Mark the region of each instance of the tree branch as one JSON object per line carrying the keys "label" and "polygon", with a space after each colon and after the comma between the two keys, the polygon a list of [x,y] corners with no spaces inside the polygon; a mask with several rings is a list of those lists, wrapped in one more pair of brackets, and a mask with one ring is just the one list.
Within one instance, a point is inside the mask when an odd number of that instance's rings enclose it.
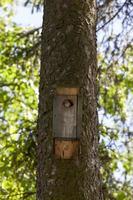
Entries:
{"label": "tree branch", "polygon": [[104,24],[99,28],[95,31],[98,32],[99,31],[112,21],[120,12],[124,7],[126,4],[128,0],[126,0],[123,4],[113,16]]}
{"label": "tree branch", "polygon": [[36,28],[35,28],[31,30],[24,32],[20,32],[22,33],[18,34],[18,36],[25,37],[26,37],[35,33],[36,32],[37,32],[43,27],[41,26]]}

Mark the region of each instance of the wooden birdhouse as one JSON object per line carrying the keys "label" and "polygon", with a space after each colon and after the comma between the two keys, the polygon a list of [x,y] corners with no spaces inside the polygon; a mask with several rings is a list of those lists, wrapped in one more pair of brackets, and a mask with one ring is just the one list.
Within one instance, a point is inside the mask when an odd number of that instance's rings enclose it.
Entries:
{"label": "wooden birdhouse", "polygon": [[78,154],[78,149],[80,137],[81,127],[82,115],[81,98],[79,94],[79,88],[57,88],[55,98],[54,96],[53,111],[53,130],[54,144],[54,148],[55,156],[58,158],[69,159],[73,157]]}

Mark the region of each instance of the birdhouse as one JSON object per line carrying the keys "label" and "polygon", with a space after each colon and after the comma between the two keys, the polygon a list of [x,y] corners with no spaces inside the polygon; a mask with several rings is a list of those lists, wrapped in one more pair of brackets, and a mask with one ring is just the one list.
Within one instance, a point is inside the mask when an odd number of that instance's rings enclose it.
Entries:
{"label": "birdhouse", "polygon": [[79,88],[57,88],[55,98],[54,96],[53,109],[53,127],[54,147],[54,151],[57,158],[69,159],[71,158],[78,153],[78,149],[80,137],[81,127],[82,115],[81,98],[79,94]]}

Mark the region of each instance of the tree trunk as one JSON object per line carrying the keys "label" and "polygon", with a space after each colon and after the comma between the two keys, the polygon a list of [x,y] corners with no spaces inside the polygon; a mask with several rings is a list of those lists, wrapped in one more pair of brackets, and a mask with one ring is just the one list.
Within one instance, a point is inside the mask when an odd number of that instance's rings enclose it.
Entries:
{"label": "tree trunk", "polygon": [[[43,24],[42,43],[42,50],[41,65],[40,78],[38,130],[37,140],[38,144],[37,151],[37,200],[102,200],[101,186],[99,172],[98,149],[98,134],[97,127],[98,123],[97,116],[97,91],[96,80],[97,72],[96,49],[96,4],[95,0],[45,0],[45,8]],[[72,87],[79,87],[83,98],[83,109],[82,130],[80,142],[80,150],[78,159],[63,160],[55,159],[53,152],[53,135],[52,131],[53,99],[57,86]]]}

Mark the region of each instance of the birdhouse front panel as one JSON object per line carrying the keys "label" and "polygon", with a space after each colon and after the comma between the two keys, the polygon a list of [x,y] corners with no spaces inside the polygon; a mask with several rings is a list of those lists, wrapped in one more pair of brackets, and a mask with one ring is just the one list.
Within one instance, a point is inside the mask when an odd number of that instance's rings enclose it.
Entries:
{"label": "birdhouse front panel", "polygon": [[60,96],[55,96],[54,100],[53,113],[53,127],[54,137],[57,138],[72,139],[76,139],[77,137],[77,103],[78,105],[77,96],[75,95],[58,95]]}

